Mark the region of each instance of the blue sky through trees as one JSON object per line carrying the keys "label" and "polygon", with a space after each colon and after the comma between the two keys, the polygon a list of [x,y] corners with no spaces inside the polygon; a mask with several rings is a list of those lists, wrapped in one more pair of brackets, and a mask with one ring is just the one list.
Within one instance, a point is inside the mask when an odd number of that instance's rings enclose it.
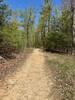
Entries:
{"label": "blue sky through trees", "polygon": [[[35,20],[37,21],[39,17],[39,13],[41,5],[42,1],[41,3],[42,0],[5,0],[5,1],[9,6],[12,10],[16,10],[19,9],[24,10],[24,9],[29,7],[33,7],[34,11],[35,9],[36,15],[36,19]],[[53,0],[53,4],[57,6],[61,5],[60,4],[60,0]]]}
{"label": "blue sky through trees", "polygon": [[[8,5],[9,3],[10,8],[14,9],[12,10],[19,9],[24,9],[30,6],[31,6],[37,10],[40,8],[41,4],[41,1],[43,0],[5,0]],[[59,5],[60,4],[60,0],[53,0],[53,1],[55,5]]]}

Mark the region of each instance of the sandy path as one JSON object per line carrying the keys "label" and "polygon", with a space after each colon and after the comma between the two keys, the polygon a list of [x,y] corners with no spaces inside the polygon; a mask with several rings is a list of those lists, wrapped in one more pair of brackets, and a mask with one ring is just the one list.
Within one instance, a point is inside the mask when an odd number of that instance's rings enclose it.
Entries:
{"label": "sandy path", "polygon": [[48,76],[46,74],[44,66],[45,67],[46,67],[45,62],[44,53],[38,49],[35,49],[34,51],[24,64],[21,69],[20,69],[13,75],[12,76],[10,75],[5,79],[5,83],[7,83],[7,86],[4,87],[4,89],[0,89],[0,100],[52,100],[49,97],[49,93],[50,95],[52,84],[53,86],[52,80],[50,80]]}

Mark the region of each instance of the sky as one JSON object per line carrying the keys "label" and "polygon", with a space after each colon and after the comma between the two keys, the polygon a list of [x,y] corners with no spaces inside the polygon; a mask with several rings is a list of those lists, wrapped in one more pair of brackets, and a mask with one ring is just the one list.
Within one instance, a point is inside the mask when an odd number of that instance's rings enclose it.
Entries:
{"label": "sky", "polygon": [[38,10],[39,7],[40,9],[41,4],[41,0],[6,0],[6,2],[10,7],[11,8],[14,10],[17,9],[24,9],[31,6],[37,10]]}
{"label": "sky", "polygon": [[[36,16],[36,22],[38,20],[39,16],[39,12],[41,5],[42,1],[41,3],[42,0],[5,0],[5,1],[9,6],[12,10],[23,9],[30,7],[33,7],[36,13],[37,18]],[[58,6],[59,4],[60,6],[60,0],[53,0],[54,5]]]}
{"label": "sky", "polygon": [[[37,10],[40,8],[41,4],[41,1],[43,0],[5,0],[6,2],[10,7],[11,8],[14,10],[17,9],[23,9],[28,7],[31,6]],[[53,0],[55,5],[59,5],[60,4],[60,0]]]}

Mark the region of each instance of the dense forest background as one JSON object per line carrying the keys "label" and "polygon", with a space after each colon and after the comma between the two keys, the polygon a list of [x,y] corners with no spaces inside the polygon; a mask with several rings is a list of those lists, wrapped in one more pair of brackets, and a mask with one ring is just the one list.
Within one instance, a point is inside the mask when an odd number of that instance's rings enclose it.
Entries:
{"label": "dense forest background", "polygon": [[75,14],[74,1],[72,0],[61,0],[61,2],[60,6],[56,7],[54,5],[52,1],[53,0],[43,0],[42,3],[41,8],[39,14],[40,14],[39,19],[36,26],[35,21],[36,13],[32,7],[27,8],[24,10],[19,10],[13,11],[10,7],[9,9],[9,5],[6,4],[4,0],[0,0],[0,55],[2,55],[4,57],[11,57],[13,52],[18,53],[24,50],[24,48],[34,47],[38,48],[38,47],[48,51],[54,52],[65,53],[74,54],[75,50],[75,31],[74,27],[75,21]]}

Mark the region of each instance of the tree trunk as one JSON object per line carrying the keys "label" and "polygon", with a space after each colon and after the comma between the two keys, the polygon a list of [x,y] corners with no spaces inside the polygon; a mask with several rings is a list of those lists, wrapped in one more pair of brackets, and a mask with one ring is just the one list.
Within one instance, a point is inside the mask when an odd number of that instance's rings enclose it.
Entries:
{"label": "tree trunk", "polygon": [[27,25],[27,47],[29,47],[29,25]]}
{"label": "tree trunk", "polygon": [[75,8],[73,8],[73,52],[75,56]]}
{"label": "tree trunk", "polygon": [[73,0],[71,0],[71,6],[72,18],[72,54],[75,55],[75,1]]}

